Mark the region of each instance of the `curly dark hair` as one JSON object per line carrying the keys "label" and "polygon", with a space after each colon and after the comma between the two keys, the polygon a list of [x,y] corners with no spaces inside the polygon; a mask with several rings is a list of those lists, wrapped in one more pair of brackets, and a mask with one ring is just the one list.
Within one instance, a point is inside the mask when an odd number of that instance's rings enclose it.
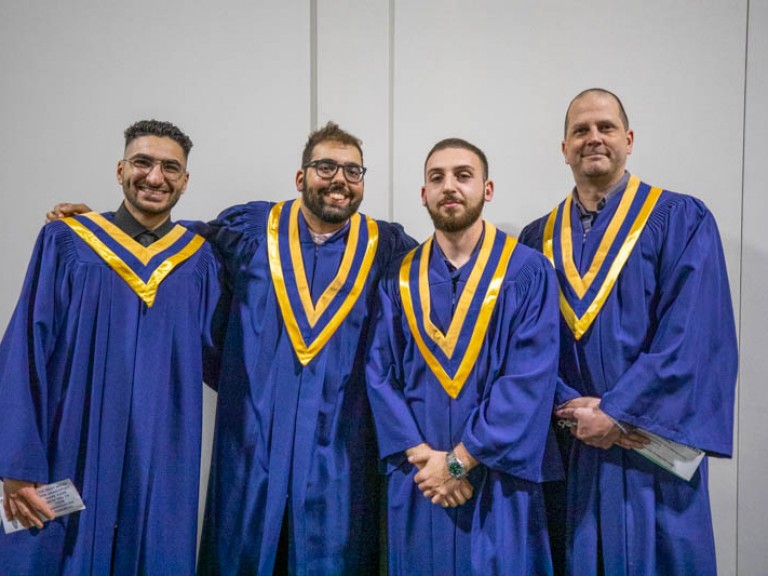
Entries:
{"label": "curly dark hair", "polygon": [[138,137],[147,136],[168,137],[180,145],[183,150],[186,159],[193,145],[191,140],[181,129],[169,122],[153,120],[141,120],[136,122],[127,128],[124,133],[125,137],[125,144],[126,149],[130,143]]}
{"label": "curly dark hair", "polygon": [[358,138],[340,128],[336,123],[329,121],[326,125],[310,134],[304,148],[302,156],[302,166],[306,166],[311,160],[312,154],[314,147],[321,143],[329,141],[356,147],[360,154],[362,163],[363,154],[362,149],[362,141]]}

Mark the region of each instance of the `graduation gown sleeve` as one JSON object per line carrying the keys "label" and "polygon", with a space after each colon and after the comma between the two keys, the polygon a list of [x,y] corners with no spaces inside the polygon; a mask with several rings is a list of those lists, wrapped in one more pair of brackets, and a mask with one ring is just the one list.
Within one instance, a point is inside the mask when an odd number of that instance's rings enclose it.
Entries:
{"label": "graduation gown sleeve", "polygon": [[67,272],[67,254],[74,251],[70,241],[60,235],[58,246],[55,230],[64,225],[46,227],[40,232],[28,267],[21,294],[0,348],[0,412],[3,416],[0,428],[0,476],[35,482],[48,482],[48,440],[50,433],[51,411],[57,404],[61,391],[60,383],[48,381],[46,367],[59,334],[64,302],[68,300],[68,284],[65,280]]}
{"label": "graduation gown sleeve", "polygon": [[[544,257],[526,250],[527,259],[510,289],[514,289],[514,297],[501,302],[498,312],[504,320],[498,324],[504,327],[505,338],[498,340],[496,346],[503,349],[503,364],[478,405],[470,412],[462,438],[465,447],[475,458],[490,468],[534,482],[554,479],[561,475],[558,458],[554,458],[556,447],[549,431],[557,369],[559,338],[559,317],[557,283],[554,271]],[[511,301],[517,304],[512,311],[508,305]],[[542,469],[542,457],[546,455]]]}
{"label": "graduation gown sleeve", "polygon": [[650,236],[658,248],[658,293],[652,316],[646,320],[653,324],[652,337],[646,348],[602,397],[601,408],[612,417],[681,443],[702,449],[714,455],[730,456],[732,452],[732,435],[737,359],[736,333],[723,250],[714,218],[701,202],[689,197],[670,194],[667,202],[661,205],[648,223]]}
{"label": "graduation gown sleeve", "polygon": [[425,441],[403,392],[404,375],[401,351],[405,349],[405,339],[402,322],[402,308],[397,297],[397,280],[399,272],[399,261],[389,269],[386,279],[379,285],[377,306],[373,319],[373,326],[366,371],[369,397],[375,416],[379,450],[382,459],[386,460],[389,467],[397,468],[405,459],[404,451]]}

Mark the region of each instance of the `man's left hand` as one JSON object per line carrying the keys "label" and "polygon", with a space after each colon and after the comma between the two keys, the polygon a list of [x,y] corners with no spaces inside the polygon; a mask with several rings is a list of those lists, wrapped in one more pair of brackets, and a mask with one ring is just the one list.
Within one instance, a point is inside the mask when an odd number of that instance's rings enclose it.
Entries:
{"label": "man's left hand", "polygon": [[619,427],[598,406],[590,407],[577,408],[573,410],[573,418],[577,421],[577,426],[571,429],[574,436],[586,444],[604,449],[608,449],[620,440],[622,433]]}

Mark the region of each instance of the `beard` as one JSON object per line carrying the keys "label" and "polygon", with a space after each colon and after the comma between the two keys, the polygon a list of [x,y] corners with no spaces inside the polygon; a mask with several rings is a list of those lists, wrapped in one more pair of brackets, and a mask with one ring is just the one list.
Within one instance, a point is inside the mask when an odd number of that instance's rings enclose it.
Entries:
{"label": "beard", "polygon": [[144,188],[150,190],[154,189],[143,180],[138,180],[134,183],[127,179],[123,184],[123,190],[125,198],[140,214],[153,215],[169,212],[173,209],[179,200],[181,195],[180,191],[172,189],[170,190],[164,187],[157,188],[158,191],[166,195],[166,202],[159,204],[140,199],[139,189]]}
{"label": "beard", "polygon": [[464,203],[465,211],[456,213],[447,213],[440,212],[439,207],[433,208],[427,205],[427,209],[436,230],[448,233],[460,232],[468,228],[477,221],[481,217],[484,204],[484,199],[475,204]]}
{"label": "beard", "polygon": [[[317,188],[309,187],[305,184],[302,190],[302,202],[312,214],[322,221],[331,224],[339,224],[345,222],[358,210],[362,200],[362,194],[356,196],[349,191],[346,187],[333,185],[327,187]],[[345,206],[339,206],[326,202],[324,194],[333,191],[344,193],[349,199],[349,203]]]}

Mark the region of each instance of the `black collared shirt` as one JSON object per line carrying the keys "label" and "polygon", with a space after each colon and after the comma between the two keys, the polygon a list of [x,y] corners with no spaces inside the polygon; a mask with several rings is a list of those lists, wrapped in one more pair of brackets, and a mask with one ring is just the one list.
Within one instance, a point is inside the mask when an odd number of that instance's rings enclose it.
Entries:
{"label": "black collared shirt", "polygon": [[137,221],[126,208],[123,202],[114,214],[113,223],[121,230],[145,247],[150,245],[170,232],[175,227],[170,217],[158,227],[153,230],[149,230]]}

